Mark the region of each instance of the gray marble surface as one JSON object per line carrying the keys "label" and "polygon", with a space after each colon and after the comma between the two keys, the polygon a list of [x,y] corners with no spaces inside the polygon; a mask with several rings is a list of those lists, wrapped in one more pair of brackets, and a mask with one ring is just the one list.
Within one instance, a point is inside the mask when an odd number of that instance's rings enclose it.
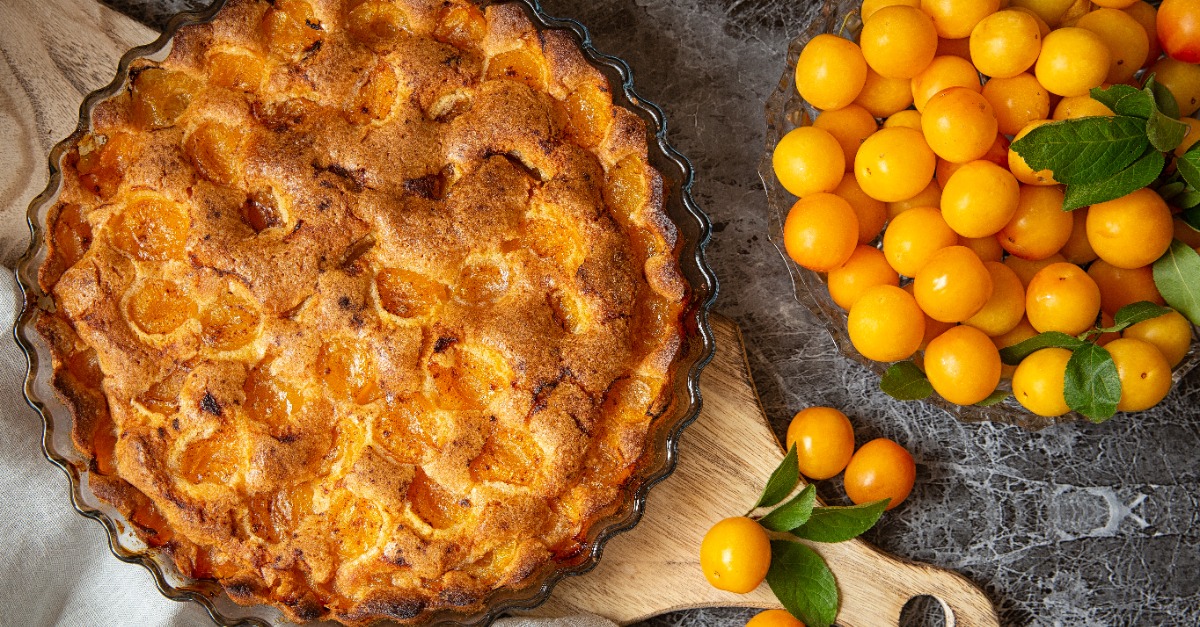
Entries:
{"label": "gray marble surface", "polygon": [[[745,334],[752,371],[768,414],[781,433],[795,411],[816,403],[841,407],[853,418],[860,443],[883,434],[909,447],[918,462],[917,486],[910,498],[867,535],[870,541],[897,555],[956,569],[983,585],[998,605],[1005,625],[1200,625],[1200,478],[1196,452],[1200,444],[1200,372],[1195,372],[1157,409],[1134,416],[1120,415],[1105,425],[1067,424],[1032,433],[1016,427],[959,424],[941,411],[919,404],[901,404],[878,392],[875,377],[839,356],[829,336],[794,299],[783,261],[766,236],[766,203],[755,170],[763,150],[763,102],[782,72],[787,41],[801,31],[817,6],[810,0],[542,0],[548,13],[577,18],[592,30],[599,49],[630,61],[640,93],[663,106],[671,123],[671,140],[697,165],[696,199],[716,223],[710,259],[723,285],[717,310],[739,321]],[[161,26],[173,11],[202,6],[205,0],[105,0],[149,25]],[[743,624],[752,613],[740,609],[671,613],[645,625],[730,627]],[[821,494],[833,502],[844,500],[836,482],[821,482]]]}

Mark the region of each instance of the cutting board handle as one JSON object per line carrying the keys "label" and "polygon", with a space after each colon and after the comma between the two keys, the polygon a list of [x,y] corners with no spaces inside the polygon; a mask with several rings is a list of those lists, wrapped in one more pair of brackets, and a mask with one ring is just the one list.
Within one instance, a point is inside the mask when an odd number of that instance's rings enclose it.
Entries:
{"label": "cutting board handle", "polygon": [[946,627],[998,627],[999,623],[993,606],[989,598],[974,584],[960,574],[945,570],[938,570],[932,583],[937,591],[931,595],[938,600],[946,614]]}
{"label": "cutting board handle", "polygon": [[[847,627],[873,627],[883,625],[898,625],[904,607],[914,598],[926,595],[936,599],[944,610],[946,627],[999,627],[999,620],[991,602],[984,592],[967,578],[955,572],[917,563],[908,562],[883,553],[864,543],[860,543],[859,551],[866,548],[875,553],[871,570],[859,570],[844,565],[834,573],[842,590],[842,603],[838,624]],[[832,545],[818,545],[818,550],[826,549]]]}
{"label": "cutting board handle", "polygon": [[[938,601],[944,611],[946,627],[1000,627],[999,619],[990,599],[976,584],[961,574],[926,564],[907,561],[888,554],[860,539],[839,543],[809,543],[831,566],[838,584],[841,601],[837,622],[840,627],[879,627],[899,624],[904,607],[915,597],[930,596]],[[778,602],[767,592],[764,603],[750,604],[759,607],[778,607]]]}

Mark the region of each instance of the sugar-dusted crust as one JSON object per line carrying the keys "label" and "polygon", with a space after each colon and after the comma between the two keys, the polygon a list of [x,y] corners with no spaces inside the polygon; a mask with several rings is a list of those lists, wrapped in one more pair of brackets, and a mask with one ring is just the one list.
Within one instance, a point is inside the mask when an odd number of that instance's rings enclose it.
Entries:
{"label": "sugar-dusted crust", "polygon": [[537,32],[516,5],[475,6],[462,0],[231,0],[213,23],[182,29],[166,61],[136,63],[128,90],[102,104],[65,162],[63,190],[45,229],[49,254],[38,278],[55,303],[37,322],[54,355],[54,384],[75,417],[74,442],[91,463],[90,487],[124,514],[150,545],[168,550],[185,576],[219,581],[236,602],[277,604],[294,621],[332,618],[356,626],[385,618],[414,623],[441,609],[477,610],[492,590],[520,587],[583,551],[589,527],[628,498],[629,480],[646,456],[645,435],[671,401],[669,383],[681,346],[686,285],[679,271],[676,233],[663,208],[662,178],[647,164],[647,134],[640,117],[612,104],[608,83],[564,32]]}

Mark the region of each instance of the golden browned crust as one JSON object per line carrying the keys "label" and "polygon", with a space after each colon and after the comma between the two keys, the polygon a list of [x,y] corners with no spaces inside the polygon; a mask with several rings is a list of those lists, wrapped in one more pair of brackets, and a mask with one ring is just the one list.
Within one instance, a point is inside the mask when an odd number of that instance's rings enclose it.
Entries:
{"label": "golden browned crust", "polygon": [[129,519],[149,545],[167,549],[184,575],[219,581],[239,603],[272,603],[298,622],[330,618],[355,626],[384,618],[412,622],[445,608],[477,609],[491,590],[520,587],[544,567],[579,556],[591,525],[626,499],[652,424],[670,401],[669,377],[680,350],[685,294],[674,227],[664,212],[662,180],[647,162],[646,131],[640,117],[612,104],[608,83],[564,32],[537,32],[516,5],[476,6],[461,0],[231,0],[213,23],[181,30],[166,61],[135,63],[129,89],[96,108],[92,129],[65,159],[63,190],[45,229],[49,254],[39,279],[56,306],[37,321],[54,354],[54,383],[75,418],[74,441],[91,462],[91,487]]}

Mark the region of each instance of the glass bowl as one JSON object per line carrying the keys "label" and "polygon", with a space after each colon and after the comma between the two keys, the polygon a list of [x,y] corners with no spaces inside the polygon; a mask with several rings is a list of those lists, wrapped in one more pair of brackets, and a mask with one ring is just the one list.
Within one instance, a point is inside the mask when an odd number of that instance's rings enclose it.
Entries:
{"label": "glass bowl", "polygon": [[[707,317],[717,294],[717,281],[706,261],[705,250],[711,234],[711,222],[691,197],[694,168],[667,140],[667,121],[661,109],[637,95],[628,63],[597,51],[586,28],[577,21],[547,16],[537,0],[516,0],[538,30],[563,30],[577,41],[586,58],[609,79],[615,103],[641,116],[647,125],[650,163],[664,176],[666,210],[680,231],[680,265],[691,290],[683,318],[685,341],[673,372],[672,399],[667,411],[652,425],[638,471],[627,481],[616,512],[591,526],[584,550],[567,562],[551,562],[530,576],[521,589],[499,589],[487,597],[482,610],[471,614],[445,610],[430,617],[424,624],[485,626],[509,610],[528,609],[543,603],[563,577],[583,574],[597,565],[607,540],[634,527],[643,515],[649,490],[672,473],[676,465],[678,442],[683,429],[698,416],[701,404],[699,375],[714,353],[714,341]],[[199,602],[217,625],[266,627],[283,623],[281,611],[265,606],[242,607],[234,603],[215,582],[190,580],[179,573],[169,555],[147,547],[120,512],[96,496],[90,486],[88,464],[71,442],[72,415],[60,401],[51,382],[52,370],[50,348],[33,327],[38,313],[53,306],[52,300],[39,288],[37,274],[48,253],[42,241],[48,211],[55,204],[61,185],[61,162],[73,141],[89,130],[92,111],[98,103],[126,89],[130,64],[137,58],[163,59],[170,51],[174,35],[181,27],[210,21],[226,2],[219,0],[204,10],[176,15],[157,41],[129,50],[120,60],[115,80],[87,96],[80,107],[80,124],[72,135],[55,146],[49,156],[49,184],[31,204],[27,213],[33,241],[17,266],[16,275],[24,295],[24,306],[14,328],[14,337],[26,355],[28,368],[24,391],[27,401],[44,419],[43,452],[48,460],[67,473],[73,507],[82,515],[101,523],[106,532],[111,552],[122,561],[139,564],[151,573],[160,592],[170,600]]]}
{"label": "glass bowl", "polygon": [[[832,33],[854,38],[863,26],[858,10],[862,0],[825,0],[814,19],[805,30],[789,43],[786,68],[777,86],[766,102],[766,146],[758,169],[768,200],[769,236],[789,270],[796,299],[812,313],[826,329],[843,355],[866,367],[880,377],[891,364],[872,361],[863,356],[853,347],[847,332],[847,312],[832,301],[822,274],[803,268],[789,258],[784,248],[783,223],[796,198],[784,189],[774,174],[772,156],[775,146],[786,133],[799,126],[810,124],[819,112],[798,95],[795,83],[795,67],[801,51],[808,42],[819,34]],[[1037,416],[1021,407],[1011,395],[1002,402],[991,406],[962,406],[948,402],[936,394],[923,401],[941,408],[960,420],[968,422],[989,421],[1012,424],[1035,430],[1057,422],[1086,419],[1074,412],[1055,418]],[[1172,373],[1176,384],[1200,363],[1200,349],[1194,340],[1189,352]],[[1003,380],[999,388],[1011,392],[1010,380]]]}

